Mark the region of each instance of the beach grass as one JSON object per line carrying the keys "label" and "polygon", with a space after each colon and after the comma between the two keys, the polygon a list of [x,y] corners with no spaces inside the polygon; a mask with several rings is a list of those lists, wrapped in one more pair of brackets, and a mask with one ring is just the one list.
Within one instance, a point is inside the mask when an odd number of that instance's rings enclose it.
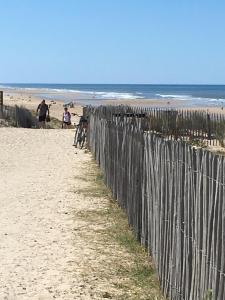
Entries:
{"label": "beach grass", "polygon": [[[110,298],[120,300],[124,299],[129,300],[150,299],[158,300],[165,299],[160,290],[159,283],[153,263],[145,250],[136,239],[132,229],[129,225],[127,219],[125,212],[121,209],[113,198],[110,190],[104,185],[103,175],[94,162],[92,162],[91,171],[85,177],[80,176],[79,179],[84,182],[90,181],[91,185],[75,191],[84,197],[92,199],[100,198],[106,201],[105,207],[81,211],[75,216],[80,218],[86,222],[90,226],[97,226],[94,238],[98,245],[98,254],[104,256],[115,249],[122,255],[119,257],[110,256],[110,259],[104,259],[104,267],[98,271],[105,278],[111,282],[115,292],[108,292],[104,291],[102,298]],[[84,234],[88,239],[87,230]]]}

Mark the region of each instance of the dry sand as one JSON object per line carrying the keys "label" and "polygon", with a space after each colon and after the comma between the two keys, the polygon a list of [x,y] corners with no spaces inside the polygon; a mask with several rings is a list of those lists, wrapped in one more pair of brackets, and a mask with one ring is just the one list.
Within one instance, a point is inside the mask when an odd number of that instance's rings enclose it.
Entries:
{"label": "dry sand", "polygon": [[[105,244],[99,245],[95,240],[95,231],[99,226],[105,228],[106,224],[97,224],[88,228],[84,220],[75,216],[79,213],[106,206],[106,199],[86,197],[75,190],[86,188],[92,184],[87,180],[81,180],[81,176],[85,176],[90,170],[91,155],[79,149],[75,150],[71,145],[73,138],[74,130],[43,130],[12,128],[0,128],[0,229],[1,242],[0,247],[0,299],[14,300],[59,299],[67,300],[72,299],[104,299],[103,294],[107,291],[111,292],[113,285],[109,280],[98,274],[99,270],[107,269],[103,265],[108,259],[108,265],[113,266],[113,256],[125,261],[124,256],[130,262],[130,258],[125,251],[117,250],[116,244],[108,245],[108,254],[100,256],[97,250],[100,246],[105,249]],[[111,280],[117,281],[117,274]],[[80,233],[82,227],[85,234]]]}
{"label": "dry sand", "polygon": [[0,183],[0,203],[1,207],[0,216],[0,234],[1,238],[0,255],[0,299],[92,299],[88,291],[82,291],[82,278],[78,276],[79,268],[83,261],[84,255],[88,253],[87,245],[74,236],[74,228],[80,225],[73,218],[73,210],[83,210],[87,205],[94,205],[85,202],[73,193],[73,189],[79,184],[76,180],[76,176],[81,172],[83,163],[90,160],[90,156],[80,152],[75,156],[73,147],[71,147],[73,134],[72,130],[39,130],[11,129],[1,128],[0,133]]}
{"label": "dry sand", "polygon": [[[49,300],[53,299],[64,300],[74,299],[87,300],[99,300],[107,298],[116,300],[141,299],[162,299],[156,277],[146,280],[147,291],[134,282],[133,277],[128,276],[129,270],[139,270],[138,260],[143,251],[133,253],[113,237],[115,233],[109,230],[117,225],[115,216],[110,217],[107,213],[112,203],[104,193],[96,195],[96,167],[90,154],[83,150],[72,148],[74,130],[46,129],[0,128],[0,239],[0,300]],[[146,254],[144,260],[144,270],[152,265]]]}

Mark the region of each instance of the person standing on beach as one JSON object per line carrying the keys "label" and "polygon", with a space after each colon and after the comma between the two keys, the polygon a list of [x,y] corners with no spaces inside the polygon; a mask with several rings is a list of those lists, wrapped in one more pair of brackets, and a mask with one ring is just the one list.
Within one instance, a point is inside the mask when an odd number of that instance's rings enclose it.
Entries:
{"label": "person standing on beach", "polygon": [[49,117],[49,108],[47,104],[46,105],[44,98],[41,103],[38,105],[37,110],[39,125],[40,128],[46,128],[46,125],[45,125],[47,114]]}
{"label": "person standing on beach", "polygon": [[64,111],[62,118],[62,128],[68,128],[71,124],[71,116],[70,111],[69,113],[67,106],[66,108],[65,106]]}

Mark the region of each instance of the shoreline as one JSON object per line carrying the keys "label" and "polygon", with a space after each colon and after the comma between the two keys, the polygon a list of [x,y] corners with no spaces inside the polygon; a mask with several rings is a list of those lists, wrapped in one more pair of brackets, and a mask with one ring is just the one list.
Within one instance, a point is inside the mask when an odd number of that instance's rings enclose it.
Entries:
{"label": "shoreline", "polygon": [[[225,114],[225,110],[221,107],[217,106],[205,106],[199,105],[193,106],[188,100],[170,99],[166,99],[162,100],[158,99],[131,99],[127,100],[123,99],[104,99],[100,100],[96,99],[92,99],[78,98],[79,94],[75,96],[74,94],[72,98],[70,93],[61,93],[54,91],[49,91],[43,94],[43,89],[33,89],[31,90],[19,88],[10,89],[8,88],[0,88],[4,93],[4,104],[9,105],[21,105],[30,110],[36,110],[38,105],[42,99],[45,99],[47,104],[50,105],[50,112],[52,116],[60,120],[61,120],[63,111],[63,104],[73,102],[75,107],[69,109],[71,113],[82,114],[82,107],[88,105],[92,105],[96,106],[103,105],[127,105],[135,107],[165,108],[170,109],[203,111],[213,113]],[[77,117],[72,116],[72,123],[77,121]]]}

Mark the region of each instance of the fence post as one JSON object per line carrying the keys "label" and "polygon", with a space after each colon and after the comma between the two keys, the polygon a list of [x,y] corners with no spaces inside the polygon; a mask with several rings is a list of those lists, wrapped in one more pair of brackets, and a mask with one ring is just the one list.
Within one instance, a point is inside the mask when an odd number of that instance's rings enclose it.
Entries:
{"label": "fence post", "polygon": [[3,91],[0,91],[0,116],[3,116]]}
{"label": "fence post", "polygon": [[211,114],[207,113],[207,117],[208,129],[208,140],[211,140],[211,121],[210,123],[211,119],[210,121],[210,115]]}

